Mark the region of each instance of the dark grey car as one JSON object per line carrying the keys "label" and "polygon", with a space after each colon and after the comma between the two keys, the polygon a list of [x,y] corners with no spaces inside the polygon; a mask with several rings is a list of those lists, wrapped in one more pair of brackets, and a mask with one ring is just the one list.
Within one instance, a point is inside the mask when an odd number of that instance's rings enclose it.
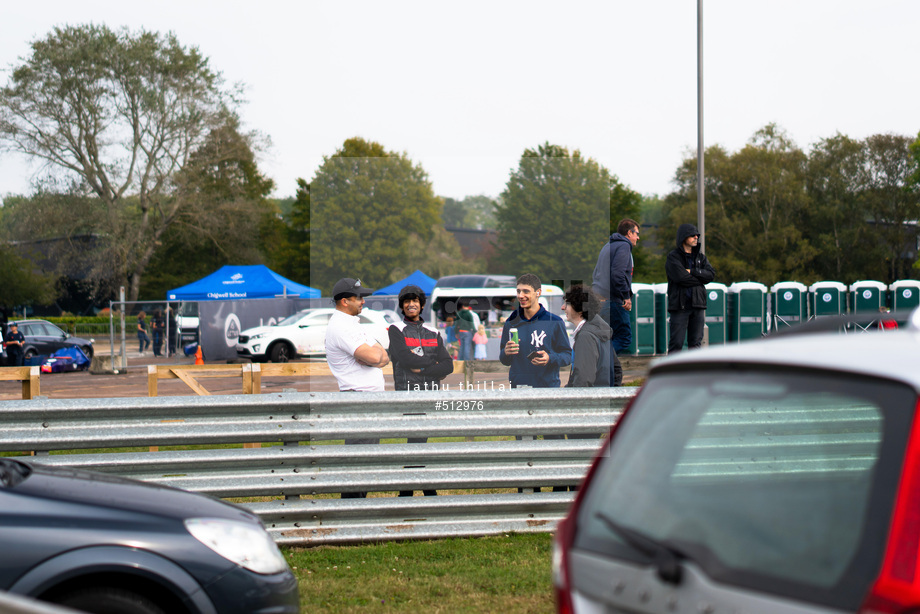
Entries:
{"label": "dark grey car", "polygon": [[297,582],[270,536],[255,515],[240,507],[210,497],[106,475],[0,458],[0,589],[98,614],[244,614],[257,613],[292,614],[299,611]]}
{"label": "dark grey car", "polygon": [[90,361],[93,355],[93,340],[70,335],[57,326],[45,320],[37,319],[29,319],[27,320],[12,320],[7,323],[7,328],[14,323],[18,325],[19,332],[24,336],[23,352],[24,358],[27,360],[35,356],[48,356],[58,350],[70,347],[79,347]]}

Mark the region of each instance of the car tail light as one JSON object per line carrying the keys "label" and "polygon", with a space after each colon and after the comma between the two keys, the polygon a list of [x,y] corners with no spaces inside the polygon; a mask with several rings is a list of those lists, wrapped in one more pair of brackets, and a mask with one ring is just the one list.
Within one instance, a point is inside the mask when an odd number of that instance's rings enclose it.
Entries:
{"label": "car tail light", "polygon": [[574,614],[569,576],[568,553],[572,543],[574,523],[571,516],[558,523],[554,539],[552,561],[552,569],[553,587],[557,614]]}
{"label": "car tail light", "polygon": [[552,572],[554,596],[558,614],[574,614],[569,571],[569,555],[575,536],[576,519],[581,502],[596,470],[602,458],[606,456],[611,442],[617,429],[638,395],[627,403],[619,419],[611,428],[607,439],[596,454],[570,508],[566,517],[557,525],[553,542]]}
{"label": "car tail light", "polygon": [[881,571],[860,610],[860,614],[903,614],[920,611],[920,579],[918,575],[918,558],[920,554],[920,401],[918,399],[896,498],[887,545]]}

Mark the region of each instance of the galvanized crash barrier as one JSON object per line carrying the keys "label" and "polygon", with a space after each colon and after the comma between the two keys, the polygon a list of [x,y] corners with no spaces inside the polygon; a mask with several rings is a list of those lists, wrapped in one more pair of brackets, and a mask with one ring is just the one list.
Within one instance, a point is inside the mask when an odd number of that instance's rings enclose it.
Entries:
{"label": "galvanized crash barrier", "polygon": [[[95,470],[227,498],[272,498],[244,504],[260,516],[280,544],[313,544],[551,531],[573,499],[569,492],[532,492],[542,487],[578,485],[605,434],[636,389],[496,389],[369,393],[280,393],[225,396],[13,401],[0,404],[0,451],[38,451],[32,462]],[[187,445],[210,446],[214,449],[143,452],[100,452],[48,455],[51,451]],[[462,441],[341,445],[344,439],[403,439],[407,437],[454,438]],[[469,492],[435,497],[393,497],[393,491],[433,489]],[[253,449],[215,447],[254,441],[282,444]],[[368,498],[339,499],[336,493],[371,492]],[[542,435],[581,435],[584,439],[536,439]],[[478,494],[482,489],[513,489],[507,494]]]}

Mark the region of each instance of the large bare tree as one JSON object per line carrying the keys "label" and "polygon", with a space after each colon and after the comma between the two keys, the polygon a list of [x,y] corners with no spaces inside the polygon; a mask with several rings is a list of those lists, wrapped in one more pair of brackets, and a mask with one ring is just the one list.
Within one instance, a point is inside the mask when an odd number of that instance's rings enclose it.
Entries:
{"label": "large bare tree", "polygon": [[129,287],[129,297],[136,300],[144,272],[163,234],[197,199],[184,197],[181,172],[195,155],[199,166],[209,149],[202,147],[211,133],[230,122],[235,122],[237,99],[196,47],[183,47],[172,33],[114,31],[102,25],[56,27],[46,38],[32,42],[30,55],[13,68],[9,82],[0,91],[0,147],[44,162],[47,174],[74,179],[80,190],[101,200],[102,208],[94,227],[106,239],[105,263]]}

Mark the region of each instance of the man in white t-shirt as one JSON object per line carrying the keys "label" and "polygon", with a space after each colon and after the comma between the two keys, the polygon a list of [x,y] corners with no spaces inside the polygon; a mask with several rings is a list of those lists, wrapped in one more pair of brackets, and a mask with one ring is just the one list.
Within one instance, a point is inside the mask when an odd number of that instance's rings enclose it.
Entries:
{"label": "man in white t-shirt", "polygon": [[[333,289],[333,298],[336,310],[328,322],[325,341],[327,363],[338,384],[340,391],[350,392],[363,391],[384,391],[384,379],[382,368],[390,362],[387,352],[361,325],[358,317],[365,303],[365,296],[372,294],[373,290],[363,287],[359,279],[343,278],[336,283]],[[372,438],[345,439],[345,444],[378,444],[380,439]],[[366,498],[367,492],[343,492],[340,498]]]}
{"label": "man in white t-shirt", "polygon": [[329,320],[326,333],[325,344],[327,363],[338,384],[340,391],[384,391],[384,379],[382,368],[390,362],[386,349],[361,325],[358,317],[365,303],[364,297],[371,294],[373,290],[363,287],[359,279],[345,278],[338,281],[333,288],[333,298],[336,310]]}

